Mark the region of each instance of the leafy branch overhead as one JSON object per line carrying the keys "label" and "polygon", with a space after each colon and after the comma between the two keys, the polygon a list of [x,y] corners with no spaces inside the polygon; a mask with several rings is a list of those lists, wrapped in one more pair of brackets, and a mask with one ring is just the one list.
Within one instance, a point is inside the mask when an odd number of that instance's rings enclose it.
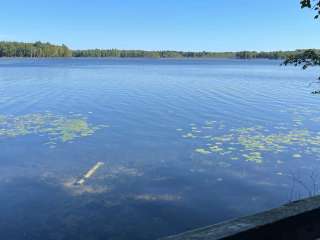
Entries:
{"label": "leafy branch overhead", "polygon": [[293,64],[294,66],[303,65],[302,68],[305,69],[311,66],[316,66],[320,65],[320,55],[318,50],[309,49],[299,53],[290,56],[284,61],[283,65]]}
{"label": "leafy branch overhead", "polygon": [[[302,68],[305,69],[311,66],[320,66],[320,51],[318,50],[311,49],[303,51],[299,51],[287,57],[283,64],[285,65],[292,64],[295,66],[302,65]],[[301,9],[302,8],[308,8],[313,10],[316,11],[315,19],[318,19],[320,15],[320,0],[300,0]],[[319,79],[320,81],[320,76]]]}
{"label": "leafy branch overhead", "polygon": [[312,9],[316,11],[316,14],[314,18],[317,19],[319,18],[320,12],[320,1],[318,0],[314,1],[316,0],[301,0],[300,3],[301,4],[301,8],[308,8]]}

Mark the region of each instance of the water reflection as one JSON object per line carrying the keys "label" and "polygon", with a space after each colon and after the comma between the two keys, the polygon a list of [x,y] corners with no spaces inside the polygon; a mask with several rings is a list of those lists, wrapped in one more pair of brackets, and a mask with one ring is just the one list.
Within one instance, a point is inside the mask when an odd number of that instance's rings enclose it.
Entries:
{"label": "water reflection", "polygon": [[[0,236],[4,239],[107,239],[152,239],[263,210],[317,192],[319,152],[319,98],[310,94],[306,82],[318,74],[314,72],[302,72],[294,68],[280,68],[277,61],[192,60],[126,60],[84,59],[20,60],[0,60],[0,209],[3,214],[0,219]],[[105,163],[82,185],[74,184],[97,162]]]}

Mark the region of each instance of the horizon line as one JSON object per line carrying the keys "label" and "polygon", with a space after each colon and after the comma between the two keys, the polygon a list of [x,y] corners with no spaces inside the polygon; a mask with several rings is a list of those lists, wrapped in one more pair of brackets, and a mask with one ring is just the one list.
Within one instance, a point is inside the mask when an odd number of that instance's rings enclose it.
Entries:
{"label": "horizon line", "polygon": [[174,49],[143,49],[137,48],[129,49],[113,47],[105,47],[101,48],[97,47],[87,48],[74,48],[70,47],[70,45],[63,43],[52,42],[40,40],[31,41],[11,40],[1,40],[0,38],[0,42],[5,42],[9,43],[12,42],[18,43],[33,44],[37,42],[46,43],[59,46],[65,45],[66,46],[72,51],[76,51],[95,50],[109,50],[130,51],[135,51],[156,52],[168,51],[177,52],[191,52],[198,53],[202,52],[217,53],[227,53],[248,52],[291,52],[310,49],[318,50],[318,48],[305,48],[285,49],[281,49],[259,50],[255,49],[251,50],[246,49],[238,50],[226,50],[222,51],[208,50],[198,50]]}

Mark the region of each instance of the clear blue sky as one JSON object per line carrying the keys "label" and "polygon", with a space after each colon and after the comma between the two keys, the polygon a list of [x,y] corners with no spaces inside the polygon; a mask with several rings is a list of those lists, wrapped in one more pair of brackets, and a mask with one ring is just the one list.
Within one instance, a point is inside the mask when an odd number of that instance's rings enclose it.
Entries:
{"label": "clear blue sky", "polygon": [[313,12],[300,9],[299,0],[167,0],[29,0],[6,0],[1,2],[0,27],[0,40],[35,41],[35,40],[48,41],[54,43],[64,43],[74,49],[97,48],[140,49],[153,50],[159,50],[163,49],[182,50],[232,51],[245,50],[282,50],[302,48],[320,48],[320,21],[313,20]]}

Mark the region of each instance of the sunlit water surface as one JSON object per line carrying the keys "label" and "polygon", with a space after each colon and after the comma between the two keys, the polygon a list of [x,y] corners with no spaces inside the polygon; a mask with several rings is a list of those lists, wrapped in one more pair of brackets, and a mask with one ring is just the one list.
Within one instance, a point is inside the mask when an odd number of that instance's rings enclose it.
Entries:
{"label": "sunlit water surface", "polygon": [[[316,71],[305,71],[291,67],[281,67],[279,61],[259,60],[246,61],[238,60],[162,60],[140,59],[1,59],[0,67],[0,238],[11,240],[31,239],[36,240],[93,239],[148,240],[268,209],[318,192],[318,181],[320,153],[320,97],[309,93],[318,86],[309,84],[318,76]],[[97,162],[105,163],[82,186],[74,184]]]}

